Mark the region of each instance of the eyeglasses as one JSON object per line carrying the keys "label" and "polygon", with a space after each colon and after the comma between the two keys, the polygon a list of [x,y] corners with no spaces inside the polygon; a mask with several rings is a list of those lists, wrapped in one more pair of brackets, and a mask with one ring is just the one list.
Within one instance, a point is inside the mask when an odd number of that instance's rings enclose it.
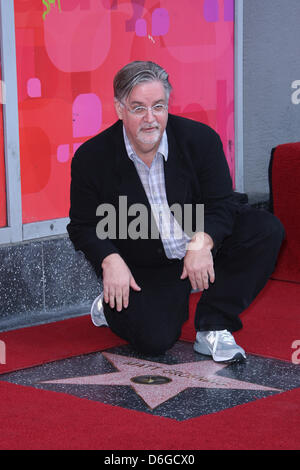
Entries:
{"label": "eyeglasses", "polygon": [[145,117],[149,109],[151,111],[153,115],[161,115],[168,109],[168,105],[166,104],[159,103],[153,106],[145,107],[147,106],[137,106],[133,108],[131,108],[127,106],[123,103],[121,103],[129,112],[138,117]]}

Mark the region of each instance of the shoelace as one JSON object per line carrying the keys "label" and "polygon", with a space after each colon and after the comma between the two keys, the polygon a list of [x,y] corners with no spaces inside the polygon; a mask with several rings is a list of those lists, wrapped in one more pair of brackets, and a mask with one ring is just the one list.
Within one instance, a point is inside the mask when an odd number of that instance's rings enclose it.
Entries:
{"label": "shoelace", "polygon": [[220,338],[225,342],[228,344],[234,344],[234,339],[230,332],[227,330],[223,330],[221,331],[217,331],[218,340]]}
{"label": "shoelace", "polygon": [[228,330],[223,330],[219,331],[216,331],[215,334],[215,338],[213,346],[213,353],[215,353],[219,339],[221,339],[221,340],[229,345],[233,345],[234,343],[234,339],[231,334]]}

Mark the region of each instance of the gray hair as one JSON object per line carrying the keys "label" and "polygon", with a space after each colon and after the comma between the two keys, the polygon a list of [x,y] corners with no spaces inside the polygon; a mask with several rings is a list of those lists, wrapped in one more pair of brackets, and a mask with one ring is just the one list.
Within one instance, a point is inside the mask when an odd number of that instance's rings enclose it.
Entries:
{"label": "gray hair", "polygon": [[168,79],[168,74],[162,67],[155,63],[150,61],[134,61],[125,66],[115,75],[113,83],[115,100],[116,99],[121,102],[128,97],[135,86],[143,82],[160,81],[164,87],[166,94],[167,102],[168,102],[172,87]]}

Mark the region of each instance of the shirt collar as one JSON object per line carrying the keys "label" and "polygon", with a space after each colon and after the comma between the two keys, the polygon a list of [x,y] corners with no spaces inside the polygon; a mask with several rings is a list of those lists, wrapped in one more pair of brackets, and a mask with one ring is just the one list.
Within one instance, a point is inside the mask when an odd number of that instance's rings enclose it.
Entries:
{"label": "shirt collar", "polygon": [[[166,130],[165,130],[163,134],[158,148],[157,153],[160,153],[164,158],[166,162],[168,158],[168,142]],[[123,133],[125,145],[128,156],[131,160],[134,160],[135,158],[139,158],[134,151],[131,145],[128,137],[126,133],[124,125],[123,126]]]}

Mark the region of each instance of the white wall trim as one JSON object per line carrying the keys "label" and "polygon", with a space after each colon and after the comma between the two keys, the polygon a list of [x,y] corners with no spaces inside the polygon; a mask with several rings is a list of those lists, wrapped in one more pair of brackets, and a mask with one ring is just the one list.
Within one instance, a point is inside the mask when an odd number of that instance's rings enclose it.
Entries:
{"label": "white wall trim", "polygon": [[70,220],[69,218],[61,218],[57,219],[49,220],[33,223],[28,223],[23,225],[23,240],[28,240],[50,236],[58,235],[62,235],[67,233],[66,226]]}
{"label": "white wall trim", "polygon": [[235,189],[240,192],[244,192],[244,145],[243,138],[244,134],[243,123],[244,110],[243,107],[244,103],[243,94],[243,0],[235,0],[235,24],[234,47],[235,60],[234,61],[234,87],[235,109]]}
{"label": "white wall trim", "polygon": [[19,137],[18,97],[17,86],[16,53],[14,11],[14,1],[0,0],[0,22],[2,79],[5,85],[5,102],[3,106],[4,151],[5,155],[7,216],[8,227],[5,229],[0,229],[0,242],[7,242],[7,235],[9,232],[9,242],[22,241],[22,217],[21,194],[20,160]]}

